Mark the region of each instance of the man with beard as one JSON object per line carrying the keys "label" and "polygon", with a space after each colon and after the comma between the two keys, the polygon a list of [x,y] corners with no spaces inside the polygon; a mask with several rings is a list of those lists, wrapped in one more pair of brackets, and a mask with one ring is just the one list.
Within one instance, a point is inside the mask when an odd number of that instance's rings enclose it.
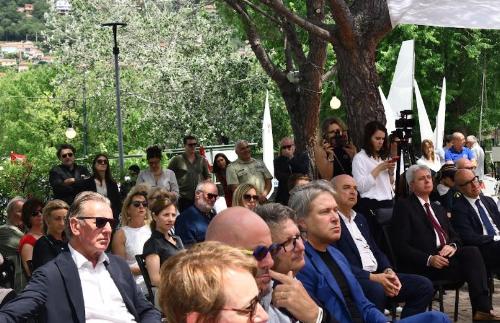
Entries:
{"label": "man with beard", "polygon": [[322,322],[322,311],[308,295],[307,293],[298,281],[291,279],[282,282],[283,288],[287,289],[293,296],[293,301],[288,304],[280,303],[278,306],[284,307],[288,313],[285,313],[280,310],[271,302],[277,300],[273,294],[273,290],[270,276],[274,274],[270,270],[274,264],[272,254],[278,251],[277,245],[272,243],[270,230],[264,221],[256,214],[248,209],[240,207],[231,207],[218,214],[210,224],[207,230],[206,241],[218,241],[240,249],[244,252],[254,256],[257,261],[258,272],[256,278],[260,293],[262,305],[268,314],[270,323],[275,322],[289,323],[298,320],[305,323],[310,323]]}
{"label": "man with beard", "polygon": [[69,239],[68,251],[63,252],[56,258],[34,272],[28,285],[19,296],[0,309],[0,321],[5,323],[20,322],[38,315],[40,322],[75,322],[82,323],[86,321],[117,322],[160,322],[160,314],[145,298],[138,288],[126,262],[120,257],[104,253],[110,242],[112,227],[114,221],[109,199],[95,192],[83,192],[77,196],[67,215],[66,232]]}

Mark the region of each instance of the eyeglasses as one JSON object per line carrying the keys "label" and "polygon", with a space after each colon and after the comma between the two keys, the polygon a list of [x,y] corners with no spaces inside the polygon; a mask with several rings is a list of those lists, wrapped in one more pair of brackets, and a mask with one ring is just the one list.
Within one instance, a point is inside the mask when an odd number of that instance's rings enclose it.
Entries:
{"label": "eyeglasses", "polygon": [[257,261],[260,261],[264,259],[267,255],[270,252],[271,256],[275,256],[278,252],[280,248],[279,244],[275,243],[273,243],[268,247],[260,245],[256,246],[254,250],[242,249],[240,250],[245,254],[253,256]]}
{"label": "eyeglasses", "polygon": [[280,148],[282,149],[290,149],[294,146],[292,145],[285,145]]}
{"label": "eyeglasses", "polygon": [[77,219],[82,220],[91,219],[95,219],[95,225],[97,226],[95,227],[100,229],[105,227],[108,222],[112,228],[113,227],[115,222],[116,221],[112,218],[100,217],[77,217]]}
{"label": "eyeglasses", "polygon": [[244,200],[249,202],[250,201],[252,200],[257,201],[259,200],[259,196],[258,195],[244,194],[243,197]]}
{"label": "eyeglasses", "polygon": [[[284,242],[280,244],[278,244],[279,248],[278,250],[282,248],[284,252],[290,252],[294,250],[296,246],[297,242],[297,240],[302,239],[300,240],[305,241],[307,238],[307,234],[305,231],[301,231],[300,233],[288,239]],[[288,250],[286,249],[289,248],[290,244],[292,245],[292,248]]]}
{"label": "eyeglasses", "polygon": [[459,186],[464,187],[462,186],[466,186],[470,184],[475,184],[475,185],[479,184],[479,180],[478,176],[475,176],[475,177],[468,181],[462,184],[459,184]]}
{"label": "eyeglasses", "polygon": [[133,201],[129,204],[137,208],[141,206],[141,205],[145,208],[149,207],[148,206],[148,202],[146,201]]}
{"label": "eyeglasses", "polygon": [[42,215],[42,210],[40,209],[41,210],[36,210],[31,213],[31,216],[34,217],[41,215]]}
{"label": "eyeglasses", "polygon": [[250,319],[254,318],[256,314],[257,308],[258,303],[259,305],[260,300],[259,296],[257,296],[252,299],[250,303],[247,307],[242,309],[232,308],[223,308],[220,310],[233,311],[239,313],[237,314],[245,315],[249,315]]}
{"label": "eyeglasses", "polygon": [[187,146],[191,147],[195,147],[199,144],[195,143],[188,143]]}
{"label": "eyeglasses", "polygon": [[96,163],[102,165],[106,165],[108,164],[108,160],[106,159],[98,159],[97,158]]}
{"label": "eyeglasses", "polygon": [[67,154],[62,154],[61,156],[62,158],[73,157],[73,153],[65,153]]}

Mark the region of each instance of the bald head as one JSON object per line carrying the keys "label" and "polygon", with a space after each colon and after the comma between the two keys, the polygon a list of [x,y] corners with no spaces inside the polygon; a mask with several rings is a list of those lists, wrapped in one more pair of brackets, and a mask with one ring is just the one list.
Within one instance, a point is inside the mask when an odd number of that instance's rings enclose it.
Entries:
{"label": "bald head", "polygon": [[456,168],[459,169],[465,169],[470,170],[474,168],[474,166],[472,162],[467,158],[462,158],[456,161]]}
{"label": "bald head", "polygon": [[464,136],[462,133],[458,132],[454,132],[452,135],[452,142],[453,148],[457,151],[461,151],[463,146],[464,146],[465,140]]}
{"label": "bald head", "polygon": [[335,199],[337,203],[339,210],[346,216],[350,216],[350,212],[357,202],[357,187],[356,182],[353,177],[343,174],[344,175],[339,175],[333,178],[331,182],[335,191]]}
{"label": "bald head", "polygon": [[480,184],[478,179],[472,171],[467,169],[459,169],[455,174],[454,178],[456,186],[461,193],[468,197],[473,198],[477,198],[481,192]]}
{"label": "bald head", "polygon": [[346,174],[342,174],[342,175],[335,176],[331,181],[332,184],[334,189],[337,190],[342,184],[343,183],[347,181],[354,181],[354,180],[351,176]]}
{"label": "bald head", "polygon": [[230,207],[219,213],[210,223],[207,229],[206,236],[206,241],[218,241],[234,247],[251,248],[255,246],[255,240],[261,237],[271,240],[271,235],[270,230],[266,223],[255,213],[247,208],[239,207]]}

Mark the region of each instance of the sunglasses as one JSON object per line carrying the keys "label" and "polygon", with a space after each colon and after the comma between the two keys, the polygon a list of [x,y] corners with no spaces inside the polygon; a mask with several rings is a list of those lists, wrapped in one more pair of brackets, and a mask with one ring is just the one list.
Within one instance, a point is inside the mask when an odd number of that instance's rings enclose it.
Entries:
{"label": "sunglasses", "polygon": [[65,153],[67,154],[62,154],[61,156],[62,158],[73,157],[73,153]]}
{"label": "sunglasses", "polygon": [[280,245],[276,243],[272,243],[269,247],[259,245],[253,250],[241,249],[243,253],[253,256],[257,261],[261,261],[262,260],[266,257],[269,252],[273,258],[279,251],[280,247]]}
{"label": "sunglasses", "polygon": [[292,145],[285,145],[280,148],[282,149],[290,149],[294,146]]}
{"label": "sunglasses", "polygon": [[208,199],[213,200],[211,199],[216,199],[218,198],[218,194],[209,193],[205,193]]}
{"label": "sunglasses", "polygon": [[258,295],[252,299],[250,303],[247,307],[242,309],[232,308],[222,308],[222,310],[231,311],[237,312],[238,314],[245,315],[249,315],[250,319],[254,318],[256,314],[257,306],[258,305],[260,301],[260,297]]}
{"label": "sunglasses", "polygon": [[195,143],[188,143],[187,146],[191,147],[195,147],[199,144]]}
{"label": "sunglasses", "polygon": [[141,205],[145,208],[149,207],[148,206],[148,202],[146,201],[133,201],[129,204],[137,208],[141,206]]}
{"label": "sunglasses", "polygon": [[42,215],[42,210],[36,210],[32,212],[31,215],[32,217],[36,217],[37,216]]}
{"label": "sunglasses", "polygon": [[113,227],[115,222],[116,221],[112,218],[100,217],[77,217],[77,219],[82,220],[91,219],[95,219],[95,222],[96,228],[100,229],[105,227],[108,222],[112,228]]}
{"label": "sunglasses", "polygon": [[245,194],[244,193],[243,198],[246,201],[250,201],[252,200],[257,201],[259,200],[259,196],[257,195]]}
{"label": "sunglasses", "polygon": [[100,159],[96,160],[96,162],[97,164],[106,165],[108,164],[108,160],[104,159]]}

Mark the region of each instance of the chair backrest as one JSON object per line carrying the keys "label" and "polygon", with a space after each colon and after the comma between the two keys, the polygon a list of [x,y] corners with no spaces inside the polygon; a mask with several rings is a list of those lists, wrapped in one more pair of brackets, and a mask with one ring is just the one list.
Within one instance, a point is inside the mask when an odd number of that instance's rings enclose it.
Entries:
{"label": "chair backrest", "polygon": [[11,259],[5,258],[3,263],[0,267],[0,286],[4,287],[8,287],[13,289],[15,284],[15,265],[13,261]]}
{"label": "chair backrest", "polygon": [[385,242],[385,246],[387,250],[384,250],[390,261],[395,271],[396,269],[396,272],[398,267],[397,260],[397,259],[393,248],[391,239],[389,234],[391,225],[389,221],[381,226],[382,229]]}
{"label": "chair backrest", "polygon": [[145,282],[148,293],[147,299],[152,303],[154,304],[154,295],[150,278],[149,274],[147,270],[145,258],[142,254],[134,255],[137,262]]}

